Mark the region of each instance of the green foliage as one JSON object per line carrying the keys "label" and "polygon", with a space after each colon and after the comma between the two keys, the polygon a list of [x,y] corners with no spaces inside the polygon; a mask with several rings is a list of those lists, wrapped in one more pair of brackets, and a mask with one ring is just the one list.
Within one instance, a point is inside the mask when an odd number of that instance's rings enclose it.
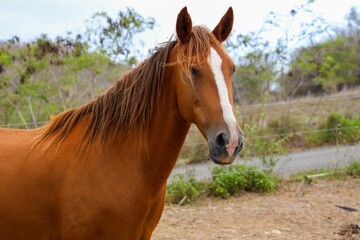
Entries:
{"label": "green foliage", "polygon": [[242,165],[232,165],[228,167],[217,167],[213,168],[211,182],[203,182],[196,180],[192,171],[189,175],[179,174],[174,175],[171,181],[167,186],[167,201],[171,203],[180,204],[189,203],[197,199],[201,195],[210,195],[223,198],[227,198],[242,191],[262,193],[276,190],[278,179],[271,174],[260,171],[257,167]]}
{"label": "green foliage", "polygon": [[228,169],[219,167],[215,167],[212,171],[212,177],[213,175],[212,181],[210,187],[210,193],[215,196],[218,196],[223,198],[227,198],[239,191],[244,190],[247,183],[247,180],[245,174],[245,166],[241,165],[236,166],[231,165]]}
{"label": "green foliage", "polygon": [[223,198],[227,198],[234,194],[242,191],[261,192],[266,192],[275,190],[277,187],[277,179],[271,174],[260,171],[257,167],[242,165],[232,165],[227,168],[221,167],[215,167],[212,171],[212,181],[209,188],[211,194]]}
{"label": "green foliage", "polygon": [[200,190],[202,189],[203,185],[202,183],[196,180],[193,174],[194,173],[190,173],[187,178],[186,178],[184,174],[177,174],[173,176],[172,180],[167,186],[167,201],[171,203],[177,204],[182,203],[188,203],[196,199],[200,194]]}
{"label": "green foliage", "polygon": [[10,56],[7,52],[3,51],[0,51],[0,67],[1,65],[0,74],[2,71],[3,67],[5,67],[9,65],[10,65],[11,61],[11,57]]}
{"label": "green foliage", "polygon": [[348,167],[344,168],[337,168],[334,170],[326,170],[322,169],[309,171],[300,173],[293,175],[290,177],[290,181],[301,181],[308,184],[314,183],[316,179],[346,179],[347,176],[358,177],[360,177],[360,162],[356,161],[353,161]]}
{"label": "green foliage", "polygon": [[[92,46],[100,52],[104,53],[114,61],[118,61],[119,57],[129,65],[133,65],[138,61],[137,56],[140,54],[134,48],[136,42],[134,36],[139,33],[143,32],[148,29],[153,29],[155,23],[155,19],[150,17],[146,19],[133,9],[127,7],[126,11],[120,11],[115,18],[110,17],[106,12],[99,12],[94,14],[88,25],[86,36]],[[142,44],[140,41],[137,47]]]}
{"label": "green foliage", "polygon": [[352,162],[350,166],[346,169],[346,173],[351,176],[358,177],[360,177],[360,162]]}
{"label": "green foliage", "polygon": [[[239,34],[235,38],[231,38],[228,42],[228,46],[229,52],[232,52],[238,59],[238,64],[233,80],[234,101],[238,103],[247,103],[249,104],[259,102],[263,99],[265,94],[269,91],[274,79],[276,75],[276,59],[270,56],[273,56],[269,48],[269,41],[265,38],[260,36],[262,32],[259,33],[251,32],[246,35]],[[236,56],[240,52],[245,54],[241,56]]]}
{"label": "green foliage", "polygon": [[[233,83],[235,101],[239,103],[257,103],[261,101],[265,92],[276,91],[276,98],[286,99],[290,97],[310,94],[333,93],[347,86],[355,86],[360,85],[360,35],[360,15],[356,8],[352,8],[349,13],[347,26],[334,31],[328,30],[332,27],[321,17],[311,16],[313,0],[296,6],[284,15],[272,11],[264,21],[264,26],[256,32],[234,35],[228,41],[227,45],[230,52],[235,56],[238,66]],[[276,32],[278,36],[274,44],[267,39],[270,32]],[[311,21],[306,22],[300,21],[299,16],[306,16],[311,17]],[[299,29],[295,35],[293,30],[295,26]]]}
{"label": "green foliage", "polygon": [[339,169],[331,170],[323,170],[325,169],[313,170],[304,172],[293,175],[290,177],[290,181],[305,182],[303,183],[310,184],[315,183],[317,179],[330,179],[328,180],[335,179],[345,179],[346,177],[346,169],[340,168]]}
{"label": "green foliage", "polygon": [[[259,170],[259,167],[239,164],[236,164],[225,167],[215,167],[212,171],[212,178],[210,182],[201,182],[195,179],[193,172],[186,176],[183,174],[177,174],[173,176],[172,180],[167,187],[167,201],[176,204],[185,204],[196,200],[202,195],[208,195],[218,197],[225,199],[242,192],[250,192],[263,193],[277,190],[279,178],[270,173]],[[317,170],[301,173],[291,176],[290,181],[303,181],[308,184],[313,183],[317,178],[336,179],[341,179],[347,176],[360,177],[360,162],[352,162],[350,166],[344,169],[328,170]]]}
{"label": "green foliage", "polygon": [[112,63],[108,57],[100,54],[91,52],[87,49],[86,44],[80,42],[80,37],[73,39],[69,37],[65,38],[59,37],[54,41],[44,35],[25,45],[22,44],[18,41],[12,41],[0,45],[1,58],[3,63],[0,75],[0,125],[4,125],[23,122],[24,126],[15,126],[28,128],[40,126],[36,123],[33,125],[27,123],[38,122],[44,122],[48,121],[49,117],[70,107],[77,106],[95,97],[98,93],[104,91],[112,83],[110,79],[115,79],[119,77],[124,69],[124,66]]}
{"label": "green foliage", "polygon": [[332,39],[309,48],[305,48],[300,51],[291,64],[291,76],[289,79],[293,84],[297,85],[302,84],[302,88],[298,87],[296,90],[298,94],[314,91],[315,86],[320,86],[323,91],[334,92],[342,86],[340,85],[356,85],[360,84],[360,80],[357,75],[360,73],[360,58],[357,53],[360,48],[360,44],[351,44],[351,39],[345,36],[339,36],[338,38]]}
{"label": "green foliage", "polygon": [[271,132],[271,129],[264,129],[260,130],[256,125],[251,126],[245,123],[244,131],[249,138],[247,138],[247,144],[242,154],[244,159],[250,159],[255,156],[261,160],[265,172],[271,173],[277,162],[279,158],[287,153],[285,146],[286,141],[288,138],[288,136],[279,134],[275,134]]}
{"label": "green foliage", "polygon": [[[323,18],[311,16],[312,20],[305,23],[299,17],[310,16],[312,13],[311,5],[314,1],[307,1],[295,6],[287,14],[283,14],[272,12],[266,17],[262,28],[256,32],[251,32],[247,34],[242,34],[234,35],[228,42],[228,48],[238,59],[238,70],[234,78],[234,97],[236,102],[247,103],[252,103],[261,102],[265,92],[277,91],[277,97],[286,98],[292,95],[293,88],[291,90],[285,72],[288,68],[289,70],[291,55],[297,47],[312,44],[326,31],[328,25]],[[275,41],[269,41],[269,33],[276,32],[278,37]],[[292,28],[301,29],[295,34]]]}
{"label": "green foliage", "polygon": [[[250,54],[245,58],[249,60],[249,62],[241,64],[242,65],[238,66],[233,78],[234,100],[238,103],[243,103],[245,102],[249,104],[253,103],[257,103],[261,101],[264,97],[266,90],[270,90],[271,82],[275,77],[276,73],[274,67],[274,63],[267,59],[266,59],[260,54],[256,56]],[[251,60],[249,58],[255,58]]]}
{"label": "green foliage", "polygon": [[313,145],[320,145],[325,143],[336,144],[357,143],[360,139],[360,119],[349,119],[339,113],[330,113],[326,121],[319,127],[319,132],[308,136],[306,139],[308,144]]}
{"label": "green foliage", "polygon": [[0,42],[0,125],[23,122],[24,126],[16,127],[39,127],[37,123],[31,126],[30,122],[46,122],[49,117],[70,107],[77,106],[91,100],[106,89],[114,82],[129,65],[118,64],[117,58],[120,54],[126,63],[131,65],[135,63],[139,54],[134,48],[136,35],[154,26],[155,22],[153,18],[144,18],[132,9],[128,9],[124,12],[120,12],[114,20],[105,13],[98,13],[93,16],[91,24],[84,35],[79,34],[75,36],[70,33],[65,37],[58,36],[54,41],[44,34],[30,42],[23,44],[17,36],[6,42]]}
{"label": "green foliage", "polygon": [[340,29],[335,33],[335,36],[329,37],[326,41],[298,50],[290,65],[291,69],[287,78],[288,86],[295,95],[303,95],[308,93],[325,92],[331,93],[341,89],[345,86],[353,86],[360,85],[360,55],[358,54],[360,50],[360,13],[353,7],[348,14],[348,23],[346,28]]}

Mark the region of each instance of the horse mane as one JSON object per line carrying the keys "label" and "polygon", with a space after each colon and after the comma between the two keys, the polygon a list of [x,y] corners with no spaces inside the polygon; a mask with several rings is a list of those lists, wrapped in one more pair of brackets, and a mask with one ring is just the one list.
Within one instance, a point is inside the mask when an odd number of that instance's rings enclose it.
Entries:
{"label": "horse mane", "polygon": [[[191,77],[191,73],[190,69],[192,64],[200,64],[207,60],[210,50],[210,43],[221,45],[206,27],[196,26],[192,30],[192,35],[189,42],[185,44],[179,42],[171,39],[157,47],[151,56],[125,75],[103,94],[88,103],[76,108],[71,109],[59,114],[52,118],[48,124],[43,127],[44,131],[39,137],[38,143],[47,139],[47,147],[51,147],[63,141],[79,121],[85,117],[88,117],[88,122],[84,134],[83,139],[88,147],[97,137],[102,142],[106,141],[110,136],[122,135],[132,133],[139,131],[145,133],[151,121],[159,101],[161,91],[164,81],[164,70],[166,66],[179,64],[186,76]],[[169,56],[172,50],[177,45],[177,61],[173,63],[168,63]]]}

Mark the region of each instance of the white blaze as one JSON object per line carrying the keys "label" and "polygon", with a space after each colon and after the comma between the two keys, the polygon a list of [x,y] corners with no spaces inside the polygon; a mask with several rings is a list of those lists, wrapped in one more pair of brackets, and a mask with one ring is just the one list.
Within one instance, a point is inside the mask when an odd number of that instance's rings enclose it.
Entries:
{"label": "white blaze", "polygon": [[228,92],[224,77],[221,66],[222,66],[222,60],[218,53],[214,50],[216,49],[210,48],[210,55],[208,60],[211,68],[213,72],[217,87],[218,91],[223,114],[223,118],[227,125],[230,133],[230,143],[226,146],[229,156],[232,156],[235,150],[238,145],[238,139],[236,130],[236,126],[237,126],[235,117],[230,103],[229,98]]}

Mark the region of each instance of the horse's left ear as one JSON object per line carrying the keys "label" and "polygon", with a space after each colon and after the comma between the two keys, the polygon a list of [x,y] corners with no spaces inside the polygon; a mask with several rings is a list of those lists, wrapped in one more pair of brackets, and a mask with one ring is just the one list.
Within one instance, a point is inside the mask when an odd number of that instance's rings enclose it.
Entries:
{"label": "horse's left ear", "polygon": [[219,41],[222,42],[226,40],[230,34],[233,26],[234,16],[232,7],[229,7],[229,8],[225,14],[221,19],[217,26],[216,26],[212,32]]}

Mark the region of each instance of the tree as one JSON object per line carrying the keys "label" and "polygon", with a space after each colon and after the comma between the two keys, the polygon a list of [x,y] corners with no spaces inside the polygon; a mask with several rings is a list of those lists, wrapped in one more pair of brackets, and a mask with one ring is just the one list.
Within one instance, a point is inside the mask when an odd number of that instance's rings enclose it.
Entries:
{"label": "tree", "polygon": [[[133,48],[136,47],[134,39],[135,35],[143,32],[148,29],[153,29],[155,23],[155,19],[151,17],[145,18],[138,13],[133,9],[127,7],[126,11],[120,11],[115,18],[111,18],[106,12],[96,12],[88,23],[88,27],[85,35],[87,38],[91,47],[105,53],[112,58],[113,61],[124,61],[130,65],[135,64],[138,60],[137,58],[138,52]],[[138,40],[137,44],[142,44],[142,42]]]}
{"label": "tree", "polygon": [[[328,25],[324,19],[320,17],[314,17],[311,21],[304,23],[299,21],[302,17],[306,17],[310,18],[312,12],[311,8],[312,0],[310,0],[301,5],[296,6],[288,11],[287,15],[282,15],[271,11],[264,21],[264,24],[259,31],[246,34],[239,34],[231,38],[229,44],[229,50],[238,58],[237,63],[239,64],[237,75],[234,80],[234,88],[236,93],[242,98],[241,102],[260,102],[267,93],[277,91],[277,98],[288,98],[292,93],[288,85],[286,74],[290,68],[291,60],[291,54],[300,46],[315,44],[328,31]],[[271,39],[275,31],[279,37],[275,39]],[[294,29],[301,30],[295,32]]]}
{"label": "tree", "polygon": [[83,42],[81,36],[76,36],[74,39],[69,36],[65,38],[59,36],[54,40],[49,39],[45,34],[38,38],[25,44],[19,41],[10,41],[6,43],[0,43],[0,64],[1,68],[0,75],[0,125],[17,123],[22,125],[16,125],[16,127],[24,127],[28,128],[40,126],[38,122],[45,122],[49,120],[49,115],[53,115],[70,107],[77,106],[93,98],[101,92],[108,88],[109,85],[119,77],[126,67],[122,65],[113,63],[108,57],[101,53],[89,51],[85,42]]}
{"label": "tree", "polygon": [[285,78],[289,89],[295,95],[303,95],[309,93],[332,93],[342,89],[345,86],[354,86],[360,84],[360,14],[353,7],[347,16],[348,22],[347,26],[343,28],[335,30],[335,35],[322,42],[309,47],[304,47],[296,52],[290,66],[290,70],[288,74]]}

